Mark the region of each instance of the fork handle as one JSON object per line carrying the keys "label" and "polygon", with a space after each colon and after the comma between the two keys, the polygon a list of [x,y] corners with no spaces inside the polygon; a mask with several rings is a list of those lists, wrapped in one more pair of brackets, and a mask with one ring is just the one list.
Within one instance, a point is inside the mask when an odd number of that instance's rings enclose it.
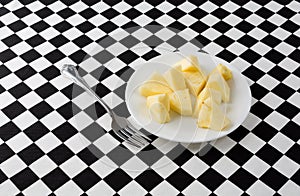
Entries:
{"label": "fork handle", "polygon": [[70,79],[76,84],[82,88],[89,94],[97,100],[104,108],[109,114],[111,116],[115,115],[114,114],[113,110],[95,93],[87,83],[79,74],[77,70],[74,65],[66,64],[65,64],[61,70],[61,74],[66,77]]}

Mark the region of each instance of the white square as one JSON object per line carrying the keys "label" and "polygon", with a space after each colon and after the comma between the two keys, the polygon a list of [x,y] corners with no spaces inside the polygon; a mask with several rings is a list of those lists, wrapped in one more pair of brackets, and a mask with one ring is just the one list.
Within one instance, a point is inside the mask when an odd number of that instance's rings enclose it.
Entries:
{"label": "white square", "polygon": [[37,139],[36,143],[43,152],[47,153],[49,152],[61,144],[61,141],[51,132],[48,133],[38,140]]}
{"label": "white square", "polygon": [[214,192],[215,193],[220,196],[235,195],[240,195],[244,192],[242,190],[231,182],[227,180],[217,188]]}
{"label": "white square", "polygon": [[259,54],[263,56],[264,55],[272,49],[272,48],[261,42],[258,42],[253,46],[250,48]]}
{"label": "white square", "polygon": [[[52,66],[52,62],[51,64],[45,57],[40,57],[42,58],[37,59],[34,61],[30,63],[30,66],[35,70],[38,72],[39,72],[50,66]],[[50,52],[48,47],[47,52],[47,53]],[[50,43],[49,46],[52,46]],[[50,48],[51,50],[51,47]]]}
{"label": "white square", "polygon": [[57,167],[57,166],[49,157],[45,155],[46,156],[44,156],[32,163],[29,167],[39,178],[41,178],[51,171]]}
{"label": "white square", "polygon": [[261,99],[261,103],[262,102],[273,109],[275,109],[284,102],[284,100],[278,96],[271,92],[268,93],[268,94]]}
{"label": "white square", "polygon": [[136,182],[134,181],[132,181],[130,182],[120,190],[119,189],[118,193],[123,196],[142,195],[146,195],[144,194],[148,193],[143,187]]}
{"label": "white square", "polygon": [[261,121],[261,119],[254,115],[255,114],[249,113],[247,117],[243,123],[241,124],[249,130],[251,130],[257,126]]}
{"label": "white square", "polygon": [[134,156],[131,158],[122,165],[121,164],[121,169],[122,169],[127,172],[127,174],[131,176],[133,179],[135,178],[143,172],[148,169],[149,169],[149,166],[140,159],[138,157]]}
{"label": "white square", "polygon": [[272,166],[282,174],[289,178],[291,178],[297,171],[300,167],[297,163],[290,159],[286,156],[284,155]]}
{"label": "white square", "polygon": [[99,192],[100,193],[103,195],[114,195],[115,193],[115,192],[107,183],[106,184],[103,180],[99,182],[88,190],[87,193],[90,196],[99,196]]}
{"label": "white square", "polygon": [[153,21],[154,20],[149,17],[145,15],[141,15],[137,17],[138,18],[133,19],[133,23],[134,22],[141,26],[144,25],[146,25]]}
{"label": "white square", "polygon": [[252,12],[254,12],[261,8],[262,6],[252,1],[250,1],[243,6],[243,7],[248,10]]}
{"label": "white square", "polygon": [[211,191],[206,187],[198,181],[196,180],[189,185],[189,186],[184,189],[182,193],[186,195],[205,196],[207,196],[211,194]]}
{"label": "white square", "polygon": [[265,72],[267,72],[273,68],[275,66],[274,63],[273,63],[267,59],[263,57],[261,58],[257,61],[254,63],[254,67],[255,66]]}
{"label": "white square", "polygon": [[299,64],[293,60],[287,57],[288,58],[286,58],[279,63],[279,67],[280,66],[285,69],[289,71],[289,72],[293,72],[294,71],[299,67]]}
{"label": "white square", "polygon": [[242,167],[252,174],[258,178],[266,172],[270,167],[269,165],[260,159],[256,156],[255,155],[251,157]]}
{"label": "white square", "polygon": [[218,8],[219,7],[214,4],[208,1],[206,2],[199,7],[200,9],[204,10],[209,13],[213,12],[214,10]]}
{"label": "white square", "polygon": [[266,5],[264,6],[274,12],[276,12],[280,10],[280,9],[284,6],[279,4],[276,2],[272,1]]}
{"label": "white square", "polygon": [[63,32],[62,36],[63,34],[67,39],[72,40],[73,40],[82,35],[83,33],[79,30],[76,28],[74,27],[70,29],[64,32]]}
{"label": "white square", "polygon": [[84,3],[80,1],[81,2],[76,2],[76,3],[68,7],[71,7],[69,8],[76,12],[78,13],[88,8],[88,6]]}
{"label": "white square", "polygon": [[22,170],[26,168],[28,166],[16,155],[13,156],[5,161],[1,163],[1,169],[5,174],[8,178],[10,178],[21,171]]}
{"label": "white square", "polygon": [[74,156],[72,157],[63,163],[60,167],[64,172],[65,173],[71,178],[75,177],[78,174],[84,170],[87,166],[81,159],[76,156]]}
{"label": "white square", "polygon": [[80,49],[79,47],[72,42],[69,42],[63,45],[59,48],[60,51],[67,56],[68,56],[74,53]]}
{"label": "white square", "polygon": [[115,148],[120,144],[118,140],[117,140],[108,133],[104,135],[97,139],[93,144],[101,151],[106,154],[108,153]]}
{"label": "white square", "polygon": [[32,13],[33,14],[30,14],[26,16],[23,18],[22,17],[22,21],[28,25],[29,26],[30,26],[40,21],[41,20],[40,17],[39,18],[36,14]]}
{"label": "white square", "polygon": [[209,26],[213,26],[215,24],[220,21],[218,18],[210,14],[207,15],[199,20],[201,21]]}
{"label": "white square", "polygon": [[159,149],[159,150],[165,154],[166,154],[170,151],[179,144],[176,142],[169,141],[161,138],[158,138],[152,142],[152,145]]}
{"label": "white square", "polygon": [[69,102],[70,101],[63,93],[59,92],[58,92],[45,99],[45,100],[52,108],[56,109]]}
{"label": "white square", "polygon": [[[10,121],[10,120],[0,109],[0,127],[2,127],[2,126]],[[0,142],[0,146],[2,143],[3,142]]]}
{"label": "white square", "polygon": [[45,42],[35,47],[36,48],[34,49],[40,53],[38,54],[45,55],[52,51],[56,49],[50,42]]}
{"label": "white square", "polygon": [[[124,52],[128,50],[128,48],[124,46],[124,45],[119,42],[117,42],[107,48],[106,50],[111,53],[115,56],[117,56]],[[98,61],[98,65],[99,67],[99,63]]]}
{"label": "white square", "polygon": [[[166,29],[164,28],[160,30],[153,35],[155,35],[164,41],[166,41],[173,37],[173,36],[177,34],[169,29]],[[146,35],[149,36],[152,34],[148,31],[143,29],[139,30],[138,31],[138,37],[142,37],[142,35],[144,32],[148,34]],[[174,21],[171,21],[175,19],[171,19],[170,23]]]}
{"label": "white square", "polygon": [[166,181],[162,181],[162,182],[155,187],[155,188],[150,191],[150,194],[155,195],[176,195],[180,192],[178,190],[171,185]]}
{"label": "white square", "polygon": [[217,140],[210,142],[210,144],[214,146],[217,149],[224,154],[228,152],[234,145],[236,145],[237,142],[236,142],[230,138],[226,136],[226,137],[221,138]]}
{"label": "white square", "polygon": [[55,29],[56,28],[50,27],[44,30],[45,31],[40,32],[40,34],[44,39],[49,40],[61,34]]}
{"label": "white square", "polygon": [[232,14],[231,14],[227,16],[223,19],[223,21],[232,26],[234,26],[241,22],[242,20],[242,19]]}
{"label": "white square", "polygon": [[272,23],[276,25],[277,26],[281,26],[286,20],[287,22],[287,19],[283,17],[278,14],[275,14],[273,15],[269,18],[267,20]]}
{"label": "white square", "polygon": [[212,28],[210,28],[208,29],[202,33],[203,36],[212,41],[219,37],[220,35],[221,37],[221,33],[217,31]]}
{"label": "white square", "polygon": [[108,131],[111,130],[111,120],[112,122],[110,115],[107,113],[105,114],[96,120],[97,123],[103,128]]}
{"label": "white square", "polygon": [[300,108],[300,93],[296,92],[288,99],[288,103],[289,102],[299,108]]}
{"label": "white square", "polygon": [[110,6],[104,2],[102,1],[99,2],[93,5],[92,6],[91,8],[98,12],[99,13],[100,13],[110,8]]}
{"label": "white square", "polygon": [[[21,191],[9,180],[4,181],[1,185],[0,183],[0,194],[2,195],[11,196],[16,195]],[[8,195],[9,192],[12,195]]]}
{"label": "white square", "polygon": [[[281,53],[287,56],[294,51],[295,48],[288,44],[284,42],[282,42],[274,48],[276,49],[276,50]],[[283,39],[285,39],[284,37]]]}
{"label": "white square", "polygon": [[33,91],[30,92],[19,99],[17,100],[27,109],[28,109],[32,107],[42,101],[43,99]]}
{"label": "white square", "polygon": [[73,103],[77,105],[79,108],[83,110],[90,106],[91,104],[95,102],[94,98],[93,98],[88,94],[84,92],[84,93],[81,94],[74,98],[73,99]]}
{"label": "white square", "polygon": [[157,6],[155,7],[164,13],[167,13],[176,7],[170,3],[166,1],[164,1]]}
{"label": "white square", "polygon": [[189,26],[196,22],[197,20],[193,17],[187,14],[188,15],[185,15],[178,20],[179,22],[186,25],[187,26]]}
{"label": "white square", "polygon": [[284,154],[285,153],[290,149],[290,147],[294,145],[294,142],[286,136],[279,132],[269,141],[269,144],[273,146],[274,148],[278,150],[282,153]]}
{"label": "white square", "polygon": [[212,167],[214,169],[223,176],[227,178],[231,176],[233,173],[239,169],[239,166],[228,158],[229,157],[224,156],[216,162]]}
{"label": "white square", "polygon": [[7,26],[12,23],[18,20],[19,18],[12,13],[13,12],[9,12],[1,16],[1,22],[5,24]]}
{"label": "white square", "polygon": [[[9,61],[5,63],[5,65],[10,71],[14,72],[18,70],[27,65],[27,64],[22,58],[18,56],[19,57],[16,57]],[[11,48],[16,54],[19,53],[18,55],[22,54],[26,52],[32,48],[31,46],[28,47],[26,48],[26,45],[28,46],[28,44],[17,44],[17,45],[14,46],[21,47],[21,48]],[[26,49],[26,50],[23,50],[22,47],[25,45],[24,49]],[[23,43],[25,42],[20,42]],[[21,52],[20,51],[21,49]]]}
{"label": "white square", "polygon": [[178,6],[179,9],[187,13],[189,13],[190,12],[196,8],[198,7],[193,4],[187,1],[183,3]]}
{"label": "white square", "polygon": [[84,191],[80,189],[79,186],[72,181],[69,181],[67,182],[60,187],[54,192],[55,194],[55,195],[59,196],[74,195],[74,196],[77,195],[81,195],[83,192]]}
{"label": "white square", "polygon": [[12,73],[0,79],[0,85],[2,85],[5,89],[9,89],[13,87],[22,82],[21,79],[20,79],[14,74]]}
{"label": "white square", "polygon": [[247,69],[247,68],[251,66],[251,64],[243,59],[239,57],[238,57],[232,61],[231,64],[231,65],[235,66],[235,68],[239,70],[241,72],[242,72]]}
{"label": "white square", "polygon": [[[300,113],[296,115],[292,120],[299,125],[300,125]],[[297,143],[300,144],[299,141],[300,143],[300,139]]]}
{"label": "white square", "polygon": [[[89,19],[89,22],[91,22],[92,24],[96,26],[99,26],[105,23],[105,22],[107,22],[108,20],[107,18],[100,14],[96,15],[95,16]],[[103,32],[101,33],[99,38],[102,37],[103,35],[101,36],[101,34],[103,33],[103,34],[106,34]],[[90,32],[93,31],[93,30],[90,31],[87,33],[87,36]],[[100,29],[97,29],[97,30],[100,30],[100,31],[97,32],[100,32],[101,30]],[[92,39],[94,38],[89,36]],[[85,21],[85,19],[83,19]],[[76,21],[74,21],[75,23]],[[81,21],[80,23],[82,23]],[[96,29],[94,29],[95,31]],[[94,40],[96,40],[94,39]]]}
{"label": "white square", "polygon": [[240,55],[248,49],[248,48],[241,44],[237,42],[232,43],[228,48],[227,46],[227,50],[228,50],[236,55]]}
{"label": "white square", "polygon": [[7,91],[6,91],[0,94],[0,109],[2,109],[14,102],[16,99]]}
{"label": "white square", "polygon": [[295,196],[299,196],[300,194],[300,186],[292,181],[291,180],[287,180],[289,181],[283,185],[278,192],[278,193],[282,195]]}
{"label": "white square", "polygon": [[279,84],[280,82],[269,75],[266,74],[258,80],[257,83],[269,90],[271,90]]}
{"label": "white square", "polygon": [[[279,27],[280,28],[275,29],[271,34],[273,36],[280,39],[280,40],[284,40],[292,34],[292,33],[289,32]],[[283,42],[282,42],[278,45],[283,45],[283,44],[287,45],[287,43]],[[276,46],[275,49],[280,47]],[[288,49],[288,47],[284,47],[287,49]],[[285,54],[284,52],[283,54]]]}
{"label": "white square", "polygon": [[248,34],[258,40],[262,40],[264,37],[268,35],[269,34],[257,27],[255,27],[255,28],[251,30]]}
{"label": "white square", "polygon": [[82,15],[76,14],[74,15],[73,15],[65,20],[73,26],[76,26],[86,21],[86,19],[81,16]]}
{"label": "white square", "polygon": [[90,144],[90,141],[89,141],[79,133],[73,136],[65,142],[65,145],[76,154],[78,153]]}
{"label": "white square", "polygon": [[276,111],[273,111],[270,115],[265,118],[264,121],[265,121],[275,128],[275,129],[279,130],[282,129],[289,120],[288,118],[282,115]]}
{"label": "white square", "polygon": [[145,13],[153,8],[154,7],[150,4],[144,1],[140,3],[135,6],[134,7],[134,8],[143,13]]}
{"label": "white square", "polygon": [[[300,19],[300,18],[299,14],[295,14],[292,18],[290,18],[291,21],[297,24],[299,23]],[[298,30],[299,32],[299,29]]]}
{"label": "white square", "polygon": [[246,148],[248,150],[254,154],[266,144],[265,142],[253,134],[251,133],[250,133],[240,141],[240,144]]}
{"label": "white square", "polygon": [[234,28],[232,28],[225,33],[225,35],[236,41],[236,40],[240,39],[243,35],[244,37],[244,33],[241,31],[233,27]]}
{"label": "white square", "polygon": [[63,9],[67,7],[65,4],[59,1],[57,1],[53,3],[48,6],[49,8],[55,12],[58,12]]}
{"label": "white square", "polygon": [[206,171],[209,167],[207,164],[195,156],[192,157],[192,158],[187,161],[183,166],[182,164],[182,169],[183,169],[188,173],[195,178],[197,178]]}
{"label": "white square", "polygon": [[33,12],[35,12],[43,8],[44,8],[45,5],[38,1],[34,1],[36,2],[31,3],[28,5],[25,6]]}
{"label": "white square", "polygon": [[37,121],[39,120],[32,114],[32,113],[27,110],[27,111],[24,112],[15,118],[13,119],[13,123],[17,125],[17,127],[18,127],[22,130],[24,130],[33,124]]}
{"label": "white square", "polygon": [[[52,111],[52,112],[48,114],[40,120],[49,130],[53,130],[54,129],[60,125],[64,122],[65,122],[65,119],[56,111]],[[53,123],[54,122],[56,123]]]}
{"label": "white square", "polygon": [[21,132],[19,133],[15,136],[7,141],[6,144],[16,153],[17,153],[24,149],[31,144],[32,144],[32,140],[29,139],[24,132]]}
{"label": "white square", "polygon": [[24,6],[21,2],[13,2],[11,1],[4,6],[9,10],[13,11],[21,8]]}
{"label": "white square", "polygon": [[123,1],[119,3],[117,3],[117,4],[113,6],[113,10],[114,9],[120,13],[123,13],[130,9],[132,7],[130,5]]}
{"label": "white square", "polygon": [[84,111],[82,111],[80,112],[72,117],[73,118],[69,119],[69,123],[78,130],[80,131],[87,127],[89,125],[95,121],[89,117]]}
{"label": "white square", "polygon": [[165,179],[166,178],[172,173],[180,167],[177,165],[171,160],[168,157],[164,156],[156,162],[151,166],[151,169],[155,170],[161,177]]}
{"label": "white square", "polygon": [[72,84],[72,81],[68,79],[61,75],[59,76],[58,76],[51,80],[50,83],[54,86],[59,90],[61,90],[71,84]]}
{"label": "white square", "polygon": [[111,160],[108,157],[104,156],[103,157],[99,159],[89,167],[98,175],[103,179],[104,178],[109,174],[115,170],[118,166]]}
{"label": "white square", "polygon": [[296,1],[293,1],[287,5],[288,8],[296,12],[299,12],[300,10],[300,3]]}
{"label": "white square", "polygon": [[300,88],[300,78],[292,74],[290,74],[283,82],[283,83],[292,88],[296,91],[297,90]]}
{"label": "white square", "polygon": [[[1,28],[1,32],[2,30],[0,37],[1,40],[9,36],[14,34],[14,32],[6,26],[2,27]],[[7,46],[5,44],[2,45]]]}
{"label": "white square", "polygon": [[259,180],[255,182],[246,192],[247,193],[250,195],[261,196],[272,195],[276,192],[274,190],[269,187]]}
{"label": "white square", "polygon": [[47,83],[47,80],[39,74],[38,73],[34,75],[24,81],[25,84],[33,90],[34,90],[46,83]]}
{"label": "white square", "polygon": [[51,193],[52,191],[41,181],[43,180],[38,180],[23,191],[21,192],[24,193],[26,195],[34,196],[47,195]]}
{"label": "white square", "polygon": [[224,50],[224,48],[217,44],[213,42],[210,42],[210,43],[205,46],[204,46],[203,50],[208,52],[209,54],[214,55],[218,54],[219,53]]}
{"label": "white square", "polygon": [[182,37],[183,38],[188,41],[192,40],[196,40],[194,39],[198,34],[198,33],[190,28],[185,28],[185,29],[179,32],[178,35]]}

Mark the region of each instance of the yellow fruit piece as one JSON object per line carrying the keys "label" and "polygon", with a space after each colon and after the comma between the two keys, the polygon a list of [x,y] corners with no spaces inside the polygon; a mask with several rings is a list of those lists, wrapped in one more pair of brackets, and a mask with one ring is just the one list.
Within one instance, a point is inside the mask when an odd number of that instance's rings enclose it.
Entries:
{"label": "yellow fruit piece", "polygon": [[222,64],[220,64],[212,71],[214,72],[218,71],[223,77],[225,80],[228,80],[232,79],[233,76],[231,70],[229,68]]}
{"label": "yellow fruit piece", "polygon": [[184,78],[182,72],[181,72],[174,68],[169,69],[164,75],[164,77],[167,82],[173,91],[182,90],[186,89],[185,79]]}
{"label": "yellow fruit piece", "polygon": [[142,96],[150,96],[158,94],[171,93],[172,91],[168,84],[162,75],[156,72],[152,74],[148,80],[139,87],[139,91]]}
{"label": "yellow fruit piece", "polygon": [[194,72],[189,71],[187,72],[183,72],[183,75],[185,79],[187,86],[192,94],[195,96],[197,96],[199,93],[204,87],[206,83],[206,77],[198,71],[194,71]]}
{"label": "yellow fruit piece", "polygon": [[210,98],[203,103],[202,104],[199,114],[197,123],[198,127],[207,128],[218,131],[222,131],[223,130],[230,125],[231,122],[226,115],[221,109],[219,104],[216,103]]}
{"label": "yellow fruit piece", "polygon": [[152,118],[153,119],[159,123],[162,124],[162,123],[166,123],[170,121],[170,116],[169,112],[170,108],[170,103],[168,95],[164,94],[160,94],[158,95],[148,96],[147,99],[147,106],[149,110],[149,112]]}
{"label": "yellow fruit piece", "polygon": [[185,116],[189,116],[192,115],[192,107],[190,94],[188,89],[184,89],[184,90],[175,91],[175,92],[169,94],[170,102],[170,109],[180,114]]}
{"label": "yellow fruit piece", "polygon": [[174,66],[181,65],[181,69],[183,72],[188,71],[199,71],[199,63],[197,57],[193,55],[191,55],[181,60],[174,65]]}
{"label": "yellow fruit piece", "polygon": [[227,83],[224,78],[223,78],[219,72],[214,72],[210,74],[207,82],[205,87],[207,88],[211,88],[221,92],[222,97],[222,101],[227,102],[229,102],[230,98],[230,89]]}
{"label": "yellow fruit piece", "polygon": [[212,100],[216,103],[219,104],[221,104],[222,96],[220,92],[214,89],[209,88],[205,87],[198,96],[195,104],[193,116],[196,117],[198,117],[199,112],[201,108],[203,102],[208,99],[210,98]]}

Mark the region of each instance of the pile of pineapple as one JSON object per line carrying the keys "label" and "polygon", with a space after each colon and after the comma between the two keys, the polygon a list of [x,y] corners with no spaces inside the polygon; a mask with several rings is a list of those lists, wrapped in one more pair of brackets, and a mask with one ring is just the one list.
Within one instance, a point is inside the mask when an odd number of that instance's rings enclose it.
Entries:
{"label": "pile of pineapple", "polygon": [[[220,64],[207,76],[200,67],[198,60],[196,56],[191,55],[178,62],[170,69],[162,75],[162,74],[155,72],[151,75],[149,79],[142,84],[139,89],[140,95],[147,97],[147,108],[148,108],[152,118],[159,123],[166,123],[170,121],[170,110],[184,116],[191,116],[197,118],[197,123],[198,127],[220,131],[229,126],[231,122],[223,111],[220,104],[229,102],[230,98],[230,88],[226,80],[232,79],[232,72],[224,65]],[[196,100],[194,104],[192,103],[191,95],[196,97]]]}

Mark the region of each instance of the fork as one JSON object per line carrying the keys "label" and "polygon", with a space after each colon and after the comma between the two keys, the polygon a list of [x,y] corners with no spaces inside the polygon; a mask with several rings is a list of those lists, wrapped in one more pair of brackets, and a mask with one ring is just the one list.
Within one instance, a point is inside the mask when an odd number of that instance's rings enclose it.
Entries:
{"label": "fork", "polygon": [[142,133],[138,130],[125,118],[118,115],[99,97],[91,88],[87,83],[79,74],[75,66],[73,65],[67,64],[66,63],[61,70],[61,74],[66,77],[70,79],[76,84],[82,88],[89,94],[97,101],[101,104],[108,113],[112,119],[111,127],[115,134],[120,138],[135,147],[140,148],[146,145],[151,139],[144,134]]}

